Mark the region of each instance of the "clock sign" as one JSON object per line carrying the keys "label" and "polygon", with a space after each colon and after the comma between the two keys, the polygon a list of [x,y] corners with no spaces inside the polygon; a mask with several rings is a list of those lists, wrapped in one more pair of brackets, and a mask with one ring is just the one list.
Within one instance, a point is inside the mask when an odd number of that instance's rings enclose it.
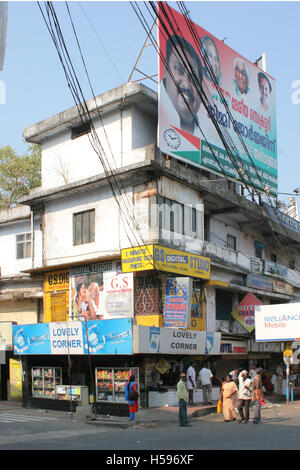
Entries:
{"label": "clock sign", "polygon": [[180,142],[180,138],[177,132],[170,128],[164,131],[164,138],[168,146],[169,146],[176,149],[180,146],[181,140]]}

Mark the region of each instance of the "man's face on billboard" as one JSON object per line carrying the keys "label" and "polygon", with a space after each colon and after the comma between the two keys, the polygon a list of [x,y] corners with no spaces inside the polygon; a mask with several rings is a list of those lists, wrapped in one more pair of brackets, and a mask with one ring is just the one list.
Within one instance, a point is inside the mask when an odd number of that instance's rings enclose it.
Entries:
{"label": "man's face on billboard", "polygon": [[270,97],[270,87],[268,82],[267,79],[263,78],[260,81],[259,87],[260,91],[261,98],[261,102],[264,109],[268,109],[269,105]]}
{"label": "man's face on billboard", "polygon": [[235,76],[237,84],[238,87],[241,93],[246,93],[248,85],[248,81],[247,74],[245,66],[242,61],[237,61],[235,67]]}
{"label": "man's face on billboard", "polygon": [[192,74],[197,76],[200,82],[200,73],[196,62],[188,51],[186,53],[187,59],[193,70],[189,73],[185,68],[182,62],[172,50],[168,63],[170,72],[166,71],[166,90],[172,102],[180,117],[183,130],[184,128],[184,123],[194,123],[194,119],[193,115],[196,115],[199,109],[201,102],[201,100],[196,88],[188,76]]}
{"label": "man's face on billboard", "polygon": [[219,79],[220,71],[220,66],[218,53],[214,43],[211,40],[207,39],[204,43],[204,48],[206,52],[211,66],[213,70],[213,72],[217,80]]}

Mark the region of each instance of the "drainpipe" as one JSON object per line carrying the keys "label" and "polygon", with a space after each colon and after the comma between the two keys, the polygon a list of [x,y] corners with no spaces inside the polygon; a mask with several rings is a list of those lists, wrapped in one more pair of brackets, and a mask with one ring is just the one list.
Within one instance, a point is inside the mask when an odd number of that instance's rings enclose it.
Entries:
{"label": "drainpipe", "polygon": [[32,268],[34,268],[34,258],[35,252],[34,248],[35,244],[34,227],[34,213],[31,209],[31,252],[32,264]]}

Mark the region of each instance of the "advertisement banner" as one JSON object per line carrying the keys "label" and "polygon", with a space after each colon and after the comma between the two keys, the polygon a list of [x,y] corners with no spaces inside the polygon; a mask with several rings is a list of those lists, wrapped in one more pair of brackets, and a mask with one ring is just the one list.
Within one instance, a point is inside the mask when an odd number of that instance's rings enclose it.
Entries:
{"label": "advertisement banner", "polygon": [[22,365],[20,360],[16,359],[9,359],[9,375],[10,393],[10,397],[13,398],[22,398]]}
{"label": "advertisement banner", "polygon": [[133,330],[134,334],[133,353],[160,354],[189,355],[206,355],[204,354],[216,355],[220,355],[220,349],[221,333],[213,332],[214,333],[196,330],[189,330],[165,328],[140,326],[134,325]]}
{"label": "advertisement banner", "polygon": [[249,293],[243,299],[234,309],[231,313],[234,319],[240,323],[244,329],[250,333],[254,330],[255,326],[255,307],[262,304],[260,300],[253,294]]}
{"label": "advertisement banner", "polygon": [[130,319],[117,319],[119,320],[89,321],[82,325],[83,329],[84,350],[84,354],[132,354],[132,325]]}
{"label": "advertisement banner", "polygon": [[101,263],[71,268],[70,273],[70,305],[69,318],[74,321],[97,320],[102,320],[133,317],[133,275],[129,274],[123,275],[120,263],[112,262]]}
{"label": "advertisement banner", "polygon": [[255,307],[255,331],[256,341],[292,341],[300,339],[300,303],[285,303],[287,304],[282,304],[258,306]]}
{"label": "advertisement banner", "polygon": [[[163,8],[159,6],[159,15],[163,18],[165,9],[168,18],[166,22],[170,37],[166,32],[162,23],[158,25],[158,37],[160,54],[159,67],[159,100],[158,145],[161,151],[177,159],[228,177],[239,181],[238,169],[242,166],[238,159],[242,158],[244,178],[248,184],[263,190],[267,184],[271,193],[277,195],[277,139],[276,116],[276,83],[273,78],[195,23],[191,24],[200,40],[196,44],[193,33],[184,16],[165,4]],[[230,138],[234,164],[228,155],[220,136],[213,123],[213,119],[217,122],[221,132]],[[201,49],[214,74],[214,83],[201,55]],[[205,107],[198,91],[203,90],[207,97],[207,107]],[[217,89],[216,82],[220,88],[226,103],[226,107]],[[167,25],[171,19],[173,25]]]}
{"label": "advertisement banner", "polygon": [[179,328],[189,328],[191,316],[191,306],[192,284],[192,278],[167,278],[166,283],[166,290],[164,306],[164,327]]}
{"label": "advertisement banner", "polygon": [[60,322],[26,325],[17,325],[13,326],[13,341],[15,354],[34,355],[42,355],[46,354],[61,355],[102,354],[132,354],[132,328],[131,319],[115,319],[113,320],[100,320],[80,322]]}

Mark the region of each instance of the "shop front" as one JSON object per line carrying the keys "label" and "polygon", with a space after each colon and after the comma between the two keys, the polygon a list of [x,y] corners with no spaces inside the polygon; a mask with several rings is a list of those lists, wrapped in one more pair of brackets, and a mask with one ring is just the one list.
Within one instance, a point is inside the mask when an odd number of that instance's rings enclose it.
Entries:
{"label": "shop front", "polygon": [[[173,406],[178,404],[176,392],[176,388],[180,373],[185,372],[192,361],[206,360],[220,354],[220,349],[221,333],[208,332],[183,329],[164,328],[133,325],[133,353],[142,357],[145,389],[147,396],[147,403],[149,407],[166,406]],[[203,402],[202,389],[198,386],[194,391],[194,402]],[[213,399],[219,398],[219,386],[213,387]]]}
{"label": "shop front", "polygon": [[132,359],[132,319],[116,319],[114,320],[103,320],[60,322],[13,326],[13,341],[15,358],[20,359],[23,372],[23,400],[24,406],[38,408],[68,410],[94,402],[98,413],[121,414],[128,415],[128,405],[125,399],[125,386],[129,379],[130,374],[134,373],[139,380],[139,368],[134,366]]}

